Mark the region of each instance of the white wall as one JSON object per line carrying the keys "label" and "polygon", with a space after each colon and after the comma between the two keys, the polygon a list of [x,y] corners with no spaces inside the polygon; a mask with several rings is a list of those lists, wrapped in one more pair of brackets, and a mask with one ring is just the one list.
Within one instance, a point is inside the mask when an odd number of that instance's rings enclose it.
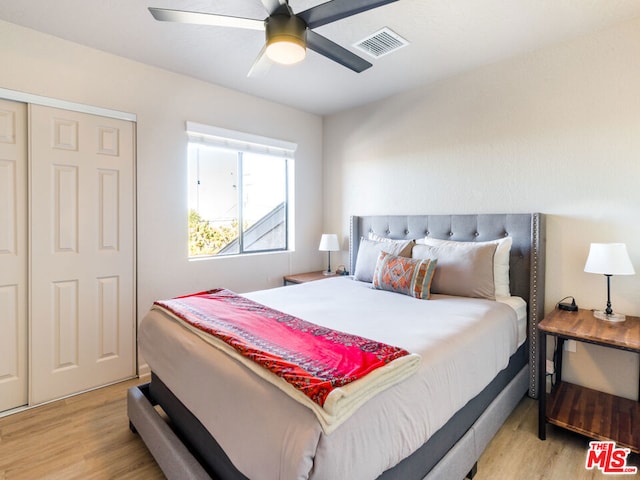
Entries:
{"label": "white wall", "polygon": [[[138,63],[0,21],[0,87],[80,103],[137,114],[137,136],[138,314],[141,318],[154,300],[220,286],[241,292],[282,285],[282,275],[321,268],[324,257],[316,250],[322,230],[322,189],[317,179],[322,176],[322,121],[320,117],[260,99]],[[187,173],[185,124],[187,120],[298,143],[295,162],[295,252],[195,261],[187,260]]]}
{"label": "white wall", "polygon": [[[583,273],[590,242],[625,242],[638,275],[612,277],[612,301],[615,312],[640,315],[640,18],[608,30],[480,69],[373,104],[324,118],[324,201],[325,229],[348,234],[349,215],[373,214],[542,212],[547,214],[546,312],[565,295],[573,295],[581,308],[604,308],[606,301],[605,276]],[[633,398],[638,398],[638,355],[579,344],[577,353],[565,355],[565,379]]]}

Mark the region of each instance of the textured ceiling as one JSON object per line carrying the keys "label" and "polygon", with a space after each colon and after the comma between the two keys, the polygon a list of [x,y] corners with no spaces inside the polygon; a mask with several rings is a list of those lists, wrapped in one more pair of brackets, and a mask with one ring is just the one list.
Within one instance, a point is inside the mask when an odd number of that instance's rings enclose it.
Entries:
{"label": "textured ceiling", "polygon": [[[640,16],[640,0],[403,0],[320,27],[316,31],[369,60],[374,66],[358,75],[310,50],[302,63],[290,67],[273,66],[265,77],[247,79],[247,74],[264,43],[264,33],[252,30],[156,22],[147,10],[148,6],[206,12],[262,19],[267,15],[259,0],[0,0],[0,19],[21,25],[84,45],[295,107],[310,112],[323,115],[371,102],[411,88],[560,42]],[[410,45],[379,59],[369,57],[350,46],[383,27],[389,27],[409,41]],[[315,0],[289,0],[295,13],[323,2]]]}

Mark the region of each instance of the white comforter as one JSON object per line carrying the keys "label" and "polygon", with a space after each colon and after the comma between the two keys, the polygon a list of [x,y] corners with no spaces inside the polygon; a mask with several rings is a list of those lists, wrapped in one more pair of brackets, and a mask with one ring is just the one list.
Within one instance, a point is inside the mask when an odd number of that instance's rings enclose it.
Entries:
{"label": "white comforter", "polygon": [[152,369],[212,433],[238,469],[251,479],[372,479],[416,450],[469,400],[479,393],[506,364],[521,342],[515,309],[501,302],[455,297],[435,296],[429,301],[372,289],[369,284],[354,281],[349,278],[333,278],[316,282],[245,294],[251,299],[312,322],[402,347],[422,357],[420,368],[416,374],[373,398],[330,435],[324,434],[316,418],[311,412],[235,361],[218,352],[201,339],[158,311],[151,311],[140,325],[139,341],[142,353]]}

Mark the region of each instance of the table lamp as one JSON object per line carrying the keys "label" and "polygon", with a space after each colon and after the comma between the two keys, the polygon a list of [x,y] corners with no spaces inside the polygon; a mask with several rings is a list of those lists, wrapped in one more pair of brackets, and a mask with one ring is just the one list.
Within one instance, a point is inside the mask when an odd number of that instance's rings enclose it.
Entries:
{"label": "table lamp", "polygon": [[636,274],[626,249],[626,245],[622,243],[591,243],[590,249],[584,270],[585,272],[603,274],[607,277],[607,305],[605,311],[593,311],[596,318],[613,322],[621,322],[625,320],[625,315],[614,313],[611,307],[610,292],[610,277],[613,275],[631,275]]}
{"label": "table lamp", "polygon": [[330,255],[331,251],[339,251],[339,246],[338,239],[336,234],[322,234],[319,246],[319,251],[328,251],[328,263],[327,270],[322,273],[325,275],[332,275],[330,263]]}

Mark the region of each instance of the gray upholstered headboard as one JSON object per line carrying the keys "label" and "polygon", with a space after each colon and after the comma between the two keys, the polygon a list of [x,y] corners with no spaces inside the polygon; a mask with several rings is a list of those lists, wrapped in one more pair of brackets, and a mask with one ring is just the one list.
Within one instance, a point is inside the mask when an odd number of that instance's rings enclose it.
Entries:
{"label": "gray upholstered headboard", "polygon": [[350,272],[354,271],[360,239],[372,232],[378,235],[396,239],[415,239],[427,236],[458,241],[488,241],[511,235],[513,242],[510,257],[510,289],[512,294],[524,298],[528,304],[529,325],[528,323],[530,378],[529,395],[537,399],[537,323],[544,317],[544,291],[545,245],[546,237],[544,215],[537,213],[531,214],[486,214],[452,215],[402,215],[380,216],[351,216],[350,235]]}

